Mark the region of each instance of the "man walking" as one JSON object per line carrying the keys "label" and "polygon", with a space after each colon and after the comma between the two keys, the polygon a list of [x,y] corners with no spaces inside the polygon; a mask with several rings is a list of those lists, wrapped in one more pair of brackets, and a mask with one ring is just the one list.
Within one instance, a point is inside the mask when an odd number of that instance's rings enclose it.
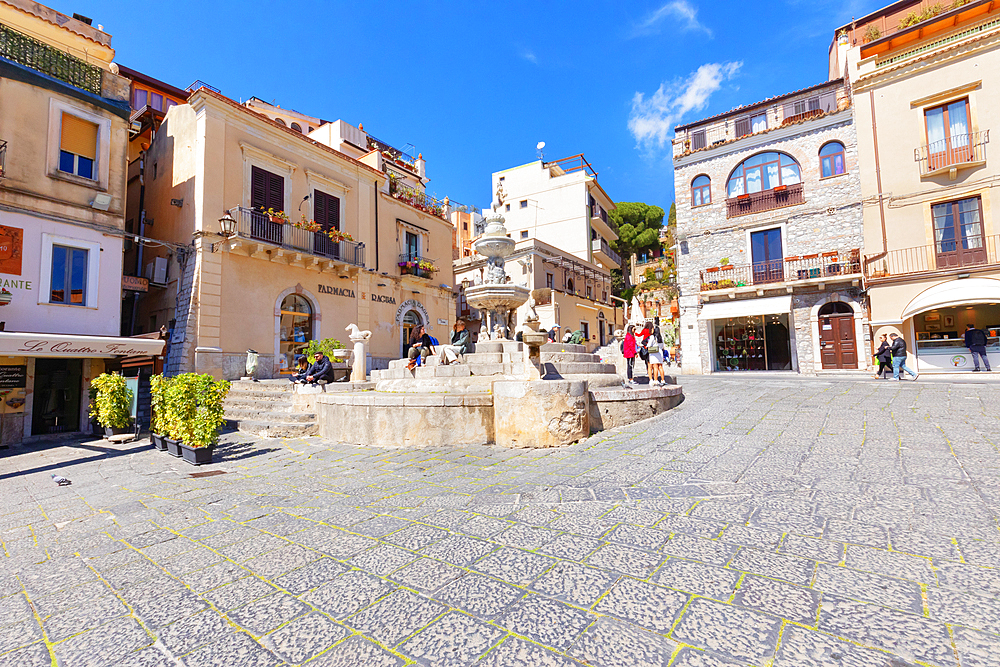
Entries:
{"label": "man walking", "polygon": [[891,344],[890,349],[892,355],[893,377],[897,381],[901,380],[900,373],[900,369],[904,370],[912,376],[914,381],[918,378],[918,374],[905,365],[907,350],[905,341],[902,337],[895,333],[890,333]]}
{"label": "man walking", "polygon": [[979,358],[981,357],[987,372],[991,371],[990,364],[986,352],[987,337],[984,331],[977,329],[971,322],[967,327],[964,337],[965,345],[970,351],[974,362],[974,367],[973,372],[977,372],[981,371]]}

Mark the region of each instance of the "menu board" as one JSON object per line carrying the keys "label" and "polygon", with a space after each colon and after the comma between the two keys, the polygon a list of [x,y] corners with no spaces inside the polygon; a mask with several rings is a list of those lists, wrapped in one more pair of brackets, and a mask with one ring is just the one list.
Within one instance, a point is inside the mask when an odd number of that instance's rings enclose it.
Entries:
{"label": "menu board", "polygon": [[25,388],[26,384],[27,374],[25,365],[0,365],[0,389],[6,389]]}

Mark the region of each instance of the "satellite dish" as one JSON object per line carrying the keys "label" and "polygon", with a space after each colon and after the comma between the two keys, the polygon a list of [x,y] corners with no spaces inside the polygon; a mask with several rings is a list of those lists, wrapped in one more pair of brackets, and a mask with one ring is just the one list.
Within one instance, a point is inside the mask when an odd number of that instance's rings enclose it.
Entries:
{"label": "satellite dish", "polygon": [[544,141],[542,141],[537,143],[536,148],[538,150],[542,150],[545,146],[546,145]]}

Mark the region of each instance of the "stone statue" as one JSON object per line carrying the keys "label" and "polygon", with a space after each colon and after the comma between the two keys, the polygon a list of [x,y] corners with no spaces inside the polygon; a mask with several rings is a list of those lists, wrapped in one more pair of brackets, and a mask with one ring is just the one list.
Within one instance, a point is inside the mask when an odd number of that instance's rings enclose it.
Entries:
{"label": "stone statue", "polygon": [[527,307],[528,313],[526,321],[531,322],[540,320],[536,310],[536,302],[533,296],[534,295],[530,295],[527,302]]}
{"label": "stone statue", "polygon": [[488,266],[486,270],[486,274],[484,284],[504,284],[506,281],[506,274],[504,268],[504,261],[502,257],[492,257],[488,259]]}
{"label": "stone statue", "polygon": [[368,330],[361,331],[357,325],[352,323],[347,326],[345,330],[350,332],[349,336],[352,341],[359,340],[366,340],[370,339],[372,332]]}

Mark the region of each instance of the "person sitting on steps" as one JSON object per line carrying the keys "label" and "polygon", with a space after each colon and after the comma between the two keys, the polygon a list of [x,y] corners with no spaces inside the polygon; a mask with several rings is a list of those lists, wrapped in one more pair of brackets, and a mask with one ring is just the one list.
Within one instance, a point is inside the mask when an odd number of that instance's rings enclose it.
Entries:
{"label": "person sitting on steps", "polygon": [[419,354],[422,364],[433,351],[433,344],[423,325],[418,325],[413,330],[410,337],[410,346],[407,354],[409,361],[407,365],[407,370],[413,370],[416,366],[416,359]]}
{"label": "person sitting on steps", "polygon": [[312,384],[325,384],[334,380],[334,370],[332,364],[322,351],[315,352],[315,361],[308,369],[305,381]]}
{"label": "person sitting on steps", "polygon": [[466,329],[466,323],[462,320],[458,320],[455,325],[451,338],[451,344],[442,346],[441,356],[440,360],[442,364],[447,365],[457,360],[462,355],[466,354],[469,348],[469,341],[470,337],[469,333]]}
{"label": "person sitting on steps", "polygon": [[305,355],[299,354],[295,356],[295,373],[290,378],[291,383],[298,383],[302,384],[306,383],[306,378],[308,374],[309,366],[307,359]]}

